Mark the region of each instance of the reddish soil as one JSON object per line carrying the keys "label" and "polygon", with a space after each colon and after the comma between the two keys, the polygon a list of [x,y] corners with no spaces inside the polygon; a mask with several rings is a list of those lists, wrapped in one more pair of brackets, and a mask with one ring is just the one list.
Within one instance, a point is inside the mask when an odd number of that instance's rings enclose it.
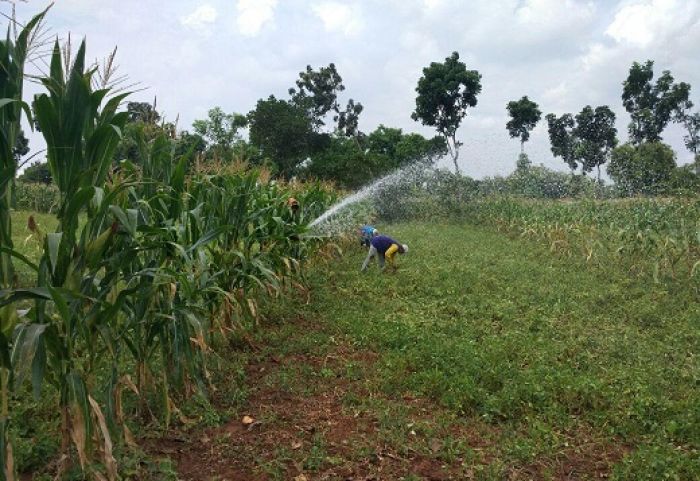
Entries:
{"label": "reddish soil", "polygon": [[[347,395],[364,400],[379,396],[367,389],[366,379],[352,380],[340,375],[320,376],[307,373],[341,373],[349,361],[362,366],[362,373],[370,375],[376,355],[340,347],[328,356],[291,355],[285,358],[266,358],[248,366],[247,372],[250,394],[244,412],[226,424],[215,428],[173,432],[161,439],[144,443],[149,454],[158,457],[168,457],[175,462],[182,481],[250,481],[285,480],[304,481],[329,480],[356,481],[417,479],[434,481],[479,479],[478,469],[485,469],[498,455],[498,428],[471,420],[469,424],[454,422],[433,432],[432,437],[410,429],[411,424],[436,425],[436,419],[449,419],[450,415],[429,401],[409,396],[396,400],[383,399],[383,406],[400,406],[411,422],[402,436],[392,436],[390,431],[382,427],[379,414],[366,406],[356,409],[348,406]],[[588,433],[575,433],[571,446],[553,458],[538,459],[528,465],[502,468],[507,480],[529,480],[548,479],[565,480],[604,479],[609,475],[612,465],[621,459],[627,449],[592,440]],[[470,459],[445,456],[443,440],[458,440],[472,452]],[[280,385],[280,373],[291,371],[297,374],[290,383]],[[247,426],[242,421],[245,414],[255,421]]]}

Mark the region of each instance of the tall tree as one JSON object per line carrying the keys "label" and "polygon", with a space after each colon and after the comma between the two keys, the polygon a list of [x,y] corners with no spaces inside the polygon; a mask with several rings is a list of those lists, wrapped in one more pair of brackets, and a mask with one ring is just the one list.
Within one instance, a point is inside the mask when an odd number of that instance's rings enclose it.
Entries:
{"label": "tall tree", "polygon": [[684,137],[684,141],[686,148],[695,156],[695,162],[696,174],[700,176],[700,111],[692,112],[694,105],[690,100],[681,103],[679,108],[675,114],[674,120],[683,125],[687,133]]}
{"label": "tall tree", "polygon": [[289,89],[291,103],[307,112],[307,115],[316,131],[320,131],[326,125],[327,117],[331,113],[334,124],[334,130],[341,135],[352,137],[359,134],[358,128],[359,116],[363,109],[362,104],[349,98],[346,108],[342,110],[337,96],[346,89],[334,63],[330,63],[327,67],[322,67],[315,71],[309,64],[306,70],[300,73],[296,83],[296,88]]}
{"label": "tall tree", "polygon": [[574,132],[578,142],[575,149],[575,155],[581,162],[583,173],[589,172],[595,167],[597,171],[597,177],[600,182],[601,173],[600,168],[608,159],[612,150],[617,144],[617,130],[615,126],[615,115],[608,106],[599,106],[595,110],[590,106],[586,106],[576,117],[576,126]]}
{"label": "tall tree", "polygon": [[540,120],[542,114],[538,107],[537,103],[525,96],[517,101],[512,101],[507,104],[507,109],[511,119],[507,122],[506,127],[511,138],[520,138],[521,146],[521,153],[524,153],[524,144],[529,140],[530,134]]}
{"label": "tall tree", "polygon": [[17,136],[16,141],[13,147],[12,151],[15,161],[16,165],[20,166],[19,165],[22,157],[28,154],[30,150],[29,145],[29,141],[26,137],[23,130],[20,129]]}
{"label": "tall tree", "polygon": [[193,123],[193,131],[205,139],[213,154],[221,156],[229,153],[235,143],[241,140],[240,132],[247,124],[248,120],[246,116],[237,113],[227,114],[218,106],[208,110],[208,119],[196,120]]}
{"label": "tall tree", "polygon": [[155,99],[153,104],[145,102],[127,102],[128,122],[136,122],[140,121],[146,123],[155,124],[161,120],[161,115],[156,111],[155,104],[156,106]]}
{"label": "tall tree", "polygon": [[477,96],[481,91],[481,76],[477,70],[467,70],[466,65],[459,60],[459,55],[456,51],[442,63],[432,62],[429,67],[423,69],[423,76],[419,79],[417,87],[416,110],[411,114],[414,121],[420,120],[423,125],[435,127],[439,135],[445,139],[449,153],[454,163],[455,171],[459,172],[458,160],[461,143],[456,138],[456,133],[467,113],[467,108],[477,106]]}
{"label": "tall tree", "polygon": [[267,100],[259,100],[255,109],[248,114],[250,143],[259,150],[261,155],[274,163],[277,167],[280,174],[286,177],[290,177],[301,162],[305,160],[313,149],[315,140],[313,126],[305,110],[290,102],[270,96]]}
{"label": "tall tree", "polygon": [[629,126],[630,139],[633,144],[638,145],[643,142],[657,142],[662,140],[661,134],[681,105],[689,99],[690,85],[684,82],[674,83],[674,78],[669,71],[664,71],[660,77],[653,83],[654,74],[653,70],[654,62],[649,60],[644,64],[634,62],[629,72],[628,78],[624,81],[622,98],[624,107],[630,115],[632,120]]}
{"label": "tall tree", "polygon": [[552,154],[556,157],[561,157],[564,162],[568,165],[573,174],[578,166],[576,158],[576,153],[577,139],[575,131],[575,121],[573,117],[569,112],[559,117],[552,113],[545,116],[548,123],[548,132],[550,140]]}

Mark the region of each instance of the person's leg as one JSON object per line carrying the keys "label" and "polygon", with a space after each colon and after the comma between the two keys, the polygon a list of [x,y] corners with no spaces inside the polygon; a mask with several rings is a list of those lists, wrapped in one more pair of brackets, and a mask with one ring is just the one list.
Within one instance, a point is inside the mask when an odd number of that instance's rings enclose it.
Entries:
{"label": "person's leg", "polygon": [[385,266],[385,255],[381,253],[377,253],[377,257],[378,263],[380,269],[383,270]]}
{"label": "person's leg", "polygon": [[373,256],[377,255],[377,251],[375,247],[374,246],[370,246],[367,257],[366,258],[362,266],[361,271],[365,271],[367,268]]}

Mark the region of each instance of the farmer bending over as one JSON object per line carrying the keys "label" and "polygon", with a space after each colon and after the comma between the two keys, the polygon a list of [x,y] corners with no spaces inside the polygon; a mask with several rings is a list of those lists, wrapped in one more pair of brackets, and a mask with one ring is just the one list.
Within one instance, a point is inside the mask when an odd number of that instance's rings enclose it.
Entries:
{"label": "farmer bending over", "polygon": [[389,265],[393,267],[394,263],[394,258],[397,253],[404,254],[408,251],[408,246],[405,244],[401,244],[387,236],[380,235],[372,238],[370,242],[370,248],[367,257],[362,266],[362,271],[366,270],[372,257],[376,256],[380,268],[384,270],[385,264],[385,259],[388,261]]}

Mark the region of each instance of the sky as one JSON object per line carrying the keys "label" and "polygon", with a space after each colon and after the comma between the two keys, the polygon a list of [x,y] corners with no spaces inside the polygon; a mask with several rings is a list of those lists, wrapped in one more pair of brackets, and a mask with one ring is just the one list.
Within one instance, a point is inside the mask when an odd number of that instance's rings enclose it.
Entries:
{"label": "sky", "polygon": [[[284,99],[302,69],[335,63],[346,87],[340,99],[342,105],[351,97],[364,105],[359,128],[368,133],[381,124],[429,136],[435,132],[410,119],[415,106],[415,87],[424,67],[457,51],[467,67],[481,72],[483,90],[457,134],[462,143],[460,165],[463,172],[477,178],[489,175],[505,175],[514,169],[520,145],[508,137],[506,104],[525,95],[538,103],[543,113],[577,113],[586,105],[609,105],[618,115],[618,137],[626,141],[629,118],[621,105],[622,84],[633,61],[654,60],[656,74],[669,69],[676,79],[695,86],[690,98],[700,107],[700,0],[168,0],[57,0],[46,19],[52,33],[61,38],[87,38],[88,57],[102,59],[117,45],[119,70],[146,90],[134,94],[132,100],[151,102],[157,96],[157,109],[182,129],[189,129],[194,119],[205,118],[208,110],[218,105],[228,112],[248,113],[259,99],[273,94]],[[565,163],[551,156],[545,121],[541,121],[525,148],[532,162],[565,171]],[[663,139],[675,148],[680,165],[692,160],[683,145],[683,130],[677,125],[667,128]],[[25,20],[49,3],[37,0],[17,4],[18,19]],[[40,135],[32,134],[29,142],[34,151],[41,143]],[[0,3],[0,12],[9,13],[9,3]],[[29,96],[37,89],[32,85],[26,89]]]}

